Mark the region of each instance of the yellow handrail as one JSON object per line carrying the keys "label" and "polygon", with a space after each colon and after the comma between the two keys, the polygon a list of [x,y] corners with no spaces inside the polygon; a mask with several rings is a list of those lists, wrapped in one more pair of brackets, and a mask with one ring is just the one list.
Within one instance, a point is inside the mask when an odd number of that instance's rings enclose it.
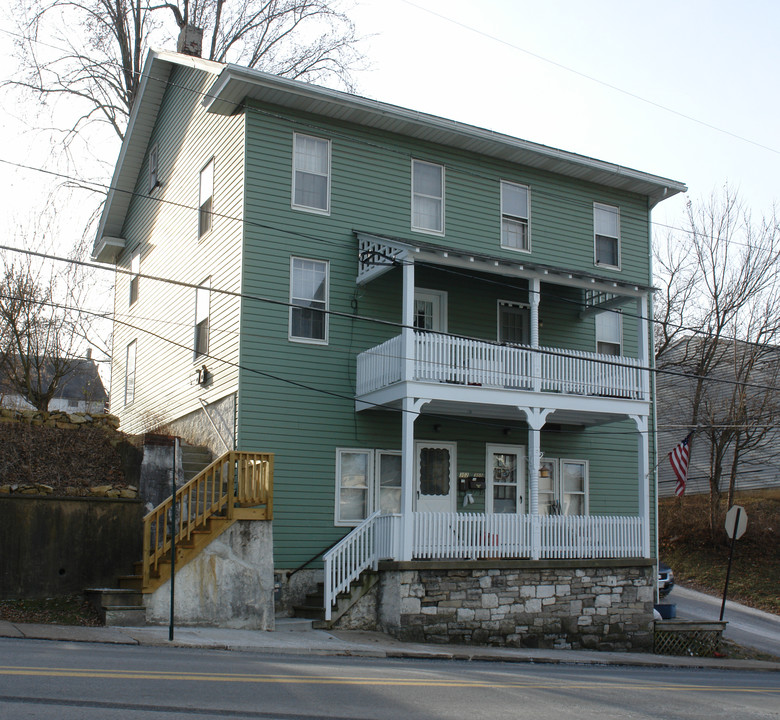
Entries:
{"label": "yellow handrail", "polygon": [[194,531],[205,527],[212,516],[220,516],[232,521],[234,507],[248,507],[265,506],[267,520],[272,518],[273,486],[273,454],[231,451],[223,455],[212,463],[144,517],[143,568],[143,588],[149,585],[152,571],[157,571],[160,561],[169,556],[171,549],[170,515],[176,502],[176,527],[174,535],[176,544],[189,539]]}

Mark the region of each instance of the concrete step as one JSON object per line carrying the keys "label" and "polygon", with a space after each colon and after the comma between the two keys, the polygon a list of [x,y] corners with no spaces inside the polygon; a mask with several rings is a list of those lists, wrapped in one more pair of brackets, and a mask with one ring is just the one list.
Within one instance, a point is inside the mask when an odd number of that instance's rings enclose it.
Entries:
{"label": "concrete step", "polygon": [[85,597],[96,610],[105,625],[145,625],[145,612],[143,594],[138,590],[123,588],[89,588],[84,591]]}

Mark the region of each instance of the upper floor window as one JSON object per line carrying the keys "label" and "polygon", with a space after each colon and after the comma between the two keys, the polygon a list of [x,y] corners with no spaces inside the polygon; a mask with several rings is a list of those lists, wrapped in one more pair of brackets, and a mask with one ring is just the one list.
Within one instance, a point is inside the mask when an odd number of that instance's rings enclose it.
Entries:
{"label": "upper floor window", "polygon": [[140,264],[140,251],[136,250],[131,257],[131,275],[129,291],[129,304],[132,305],[138,300],[139,286]]}
{"label": "upper floor window", "polygon": [[617,207],[595,203],[594,208],[595,263],[596,264],[616,268],[620,268],[620,232],[619,211]]}
{"label": "upper floor window", "polygon": [[498,341],[502,343],[515,344],[528,344],[530,340],[530,308],[519,303],[498,300]]}
{"label": "upper floor window", "polygon": [[444,198],[445,176],[443,166],[418,160],[412,160],[412,229],[440,234],[444,234]]}
{"label": "upper floor window", "polygon": [[505,248],[524,251],[530,251],[529,223],[529,189],[525,186],[501,181],[501,246]]}
{"label": "upper floor window", "polygon": [[149,192],[153,191],[159,184],[158,169],[158,160],[159,156],[158,145],[154,143],[149,153],[148,165],[149,169]]}
{"label": "upper floor window", "polygon": [[194,329],[194,360],[198,360],[201,357],[208,354],[209,340],[210,289],[211,280],[208,277],[196,290],[195,326]]}
{"label": "upper floor window", "polygon": [[125,384],[124,404],[127,405],[133,402],[134,398],[136,370],[136,341],[134,340],[128,344],[126,351]]}
{"label": "upper floor window", "polygon": [[327,261],[323,261],[292,257],[291,262],[289,336],[292,340],[321,343],[327,343],[328,335],[328,286],[329,266]]}
{"label": "upper floor window", "polygon": [[293,181],[292,202],[293,207],[320,212],[327,214],[330,212],[329,202],[330,196],[330,141],[296,133],[294,137]]}
{"label": "upper floor window", "polygon": [[212,158],[204,168],[200,171],[199,190],[199,206],[198,229],[198,238],[202,237],[211,230],[212,226],[213,201],[214,181],[214,159]]}
{"label": "upper floor window", "polygon": [[618,356],[622,355],[622,314],[617,311],[604,311],[596,314],[596,336],[597,352],[600,354]]}

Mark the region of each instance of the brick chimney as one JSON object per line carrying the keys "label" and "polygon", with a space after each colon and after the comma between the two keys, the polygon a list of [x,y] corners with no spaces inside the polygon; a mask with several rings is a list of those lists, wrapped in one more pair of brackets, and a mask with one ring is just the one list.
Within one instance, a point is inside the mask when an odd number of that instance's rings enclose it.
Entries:
{"label": "brick chimney", "polygon": [[188,24],[181,28],[177,43],[177,52],[196,57],[201,57],[202,53],[202,49],[203,29]]}

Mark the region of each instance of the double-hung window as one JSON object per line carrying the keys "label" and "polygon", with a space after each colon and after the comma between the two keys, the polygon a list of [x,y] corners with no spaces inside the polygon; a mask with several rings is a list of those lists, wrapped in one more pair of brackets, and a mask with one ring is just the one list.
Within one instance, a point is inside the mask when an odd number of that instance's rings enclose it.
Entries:
{"label": "double-hung window", "polygon": [[291,264],[289,327],[289,339],[299,341],[317,343],[328,343],[328,294],[329,266],[327,261],[291,257]]}
{"label": "double-hung window", "polygon": [[440,234],[444,234],[444,197],[445,175],[443,166],[418,160],[412,160],[412,229],[415,230]]}
{"label": "double-hung window", "polygon": [[138,300],[139,286],[140,264],[140,251],[136,250],[131,257],[131,276],[129,290],[129,305],[133,305]]}
{"label": "double-hung window", "polygon": [[585,515],[589,514],[588,491],[588,478],[589,472],[588,461],[584,460],[549,458],[542,461],[540,466],[538,482],[538,496],[539,510],[540,514],[559,515]]}
{"label": "double-hung window", "polygon": [[620,269],[620,224],[619,211],[617,207],[594,203],[594,242],[595,264]]}
{"label": "double-hung window", "polygon": [[529,191],[527,187],[513,183],[501,181],[501,246],[510,249],[524,251],[530,251],[529,219]]}
{"label": "double-hung window", "polygon": [[364,449],[338,449],[336,460],[336,486],[335,525],[357,525],[377,509],[384,514],[399,513],[401,508],[401,456],[400,451]]}
{"label": "double-hung window", "polygon": [[210,231],[212,227],[213,209],[214,177],[214,159],[212,158],[200,172],[199,187],[198,237],[201,238]]}
{"label": "double-hung window", "polygon": [[294,133],[292,207],[329,215],[330,209],[329,203],[330,197],[330,140]]}
{"label": "double-hung window", "polygon": [[622,314],[618,311],[604,311],[596,314],[596,337],[597,353],[605,355],[620,356],[622,353]]}
{"label": "double-hung window", "polygon": [[128,405],[132,403],[134,399],[136,372],[136,350],[137,342],[134,340],[127,345],[126,352],[125,383],[124,404]]}
{"label": "double-hung window", "polygon": [[195,326],[194,327],[194,359],[195,361],[208,354],[209,342],[210,287],[211,279],[207,278],[196,290]]}

